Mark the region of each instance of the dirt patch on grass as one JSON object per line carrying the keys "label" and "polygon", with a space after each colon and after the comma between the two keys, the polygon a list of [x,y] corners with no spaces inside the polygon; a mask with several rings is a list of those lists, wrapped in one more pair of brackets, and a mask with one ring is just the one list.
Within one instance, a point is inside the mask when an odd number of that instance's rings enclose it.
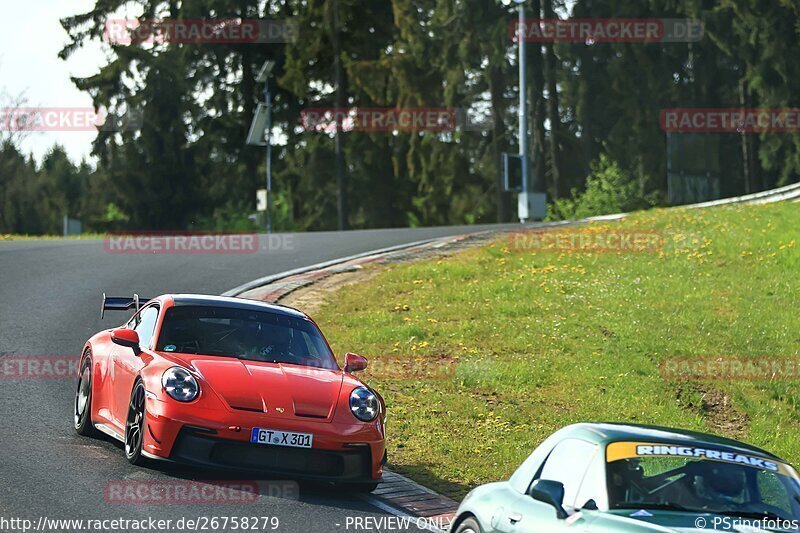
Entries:
{"label": "dirt patch on grass", "polygon": [[676,395],[678,402],[686,408],[702,417],[709,427],[714,432],[731,438],[740,440],[748,434],[749,416],[745,413],[738,411],[734,406],[731,397],[725,393],[701,383],[690,383],[680,385]]}
{"label": "dirt patch on grass", "polygon": [[277,303],[290,306],[312,315],[317,312],[326,300],[337,291],[344,287],[372,279],[383,269],[381,265],[373,265],[368,268],[356,267],[349,271],[333,274],[310,285],[295,290],[280,298]]}
{"label": "dirt patch on grass", "polygon": [[277,299],[276,303],[290,306],[299,309],[308,314],[313,314],[318,311],[328,298],[344,287],[370,280],[390,265],[393,264],[445,258],[465,249],[479,247],[495,240],[504,233],[491,231],[470,235],[427,249],[407,252],[403,250],[391,253],[377,261],[373,262],[366,266],[355,265],[348,270],[341,272],[335,272],[330,275],[303,286],[297,288]]}

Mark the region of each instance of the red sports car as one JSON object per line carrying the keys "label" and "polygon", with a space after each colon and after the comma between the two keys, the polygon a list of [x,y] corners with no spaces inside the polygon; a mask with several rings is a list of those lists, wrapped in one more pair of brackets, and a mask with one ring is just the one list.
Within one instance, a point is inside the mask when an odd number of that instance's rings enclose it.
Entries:
{"label": "red sports car", "polygon": [[235,298],[177,294],[148,299],[103,297],[102,311],[137,309],[124,326],[100,332],[89,339],[83,350],[74,408],[74,427],[79,434],[88,436],[100,431],[123,442],[127,459],[135,465],[150,459],[168,460],[191,465],[274,474],[337,482],[356,490],[373,490],[381,478],[385,460],[385,403],[380,395],[351,374],[366,367],[366,358],[350,353],[345,356],[345,367],[342,371],[318,326],[305,314],[289,307]]}

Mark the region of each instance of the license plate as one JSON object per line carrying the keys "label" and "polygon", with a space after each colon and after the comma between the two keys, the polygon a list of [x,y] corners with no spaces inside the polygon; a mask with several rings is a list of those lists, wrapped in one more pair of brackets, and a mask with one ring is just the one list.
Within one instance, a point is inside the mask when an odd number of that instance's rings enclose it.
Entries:
{"label": "license plate", "polygon": [[264,428],[253,428],[251,434],[250,442],[254,443],[281,446],[305,448],[312,448],[313,435],[305,433],[289,432]]}

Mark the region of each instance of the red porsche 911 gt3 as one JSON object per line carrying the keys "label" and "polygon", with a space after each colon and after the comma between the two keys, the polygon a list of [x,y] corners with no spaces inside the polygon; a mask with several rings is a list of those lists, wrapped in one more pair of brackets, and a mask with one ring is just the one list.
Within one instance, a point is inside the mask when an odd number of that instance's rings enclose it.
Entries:
{"label": "red porsche 911 gt3", "polygon": [[353,372],[366,368],[367,360],[349,352],[342,370],[318,327],[306,314],[289,307],[235,298],[177,294],[148,299],[103,297],[102,311],[137,309],[124,326],[100,332],[88,340],[83,350],[74,408],[74,428],[85,437],[100,431],[123,442],[127,460],[138,465],[149,459],[169,460],[185,464],[336,482],[355,490],[373,490],[381,478],[385,455],[385,403],[378,393],[353,376]]}

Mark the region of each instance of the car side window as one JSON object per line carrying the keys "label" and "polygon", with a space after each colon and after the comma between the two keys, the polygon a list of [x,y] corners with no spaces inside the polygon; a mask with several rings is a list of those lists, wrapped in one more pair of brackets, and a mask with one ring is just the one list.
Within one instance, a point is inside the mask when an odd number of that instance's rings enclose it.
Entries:
{"label": "car side window", "polygon": [[142,310],[137,320],[134,329],[139,334],[140,346],[149,347],[151,341],[153,336],[159,311],[158,307],[152,306]]}
{"label": "car side window", "polygon": [[[537,479],[551,480],[561,482],[564,486],[564,505],[576,509],[576,500],[592,463],[598,452],[598,446],[589,442],[577,439],[565,439],[556,445],[546,460]],[[581,506],[587,502],[578,502]],[[581,495],[583,499],[583,490]]]}

